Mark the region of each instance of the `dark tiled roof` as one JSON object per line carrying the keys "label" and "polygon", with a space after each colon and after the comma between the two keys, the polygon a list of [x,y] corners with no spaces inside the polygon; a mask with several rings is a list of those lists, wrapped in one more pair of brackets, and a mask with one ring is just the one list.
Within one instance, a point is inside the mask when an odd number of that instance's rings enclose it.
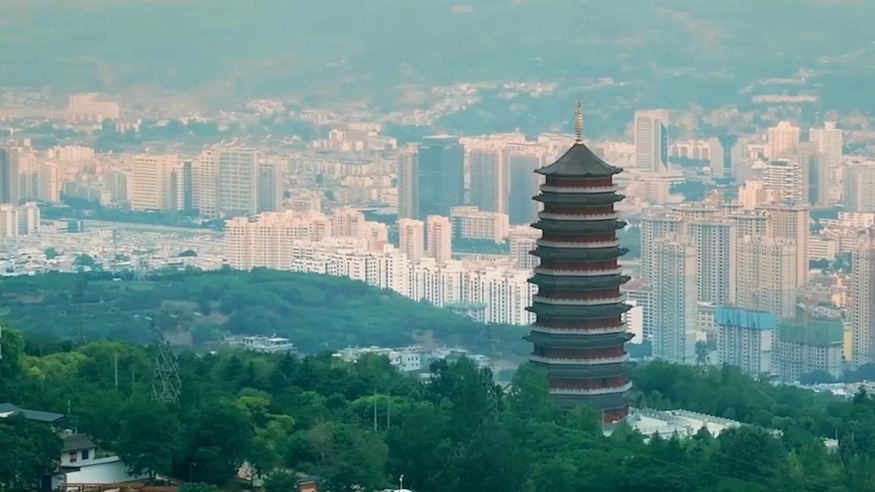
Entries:
{"label": "dark tiled roof", "polygon": [[29,420],[31,420],[52,423],[62,419],[65,415],[56,413],[23,409],[12,404],[8,403],[2,403],[0,406],[0,414],[10,413],[13,415],[20,415]]}
{"label": "dark tiled roof", "polygon": [[622,169],[610,165],[606,163],[594,153],[584,143],[575,143],[572,147],[555,162],[543,168],[538,169],[536,172],[543,175],[548,176],[589,177],[607,177],[620,173]]}
{"label": "dark tiled roof", "polygon": [[62,437],[62,452],[71,452],[95,448],[96,446],[85,434],[73,434]]}

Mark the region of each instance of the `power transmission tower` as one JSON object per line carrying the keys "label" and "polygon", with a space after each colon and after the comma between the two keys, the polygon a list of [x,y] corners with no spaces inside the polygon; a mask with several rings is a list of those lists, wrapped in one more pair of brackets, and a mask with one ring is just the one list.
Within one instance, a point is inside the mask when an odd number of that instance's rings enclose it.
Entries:
{"label": "power transmission tower", "polygon": [[181,379],[179,373],[177,356],[168,340],[161,331],[154,314],[149,317],[150,329],[157,342],[158,352],[154,361],[153,396],[154,400],[166,403],[177,403],[181,389]]}
{"label": "power transmission tower", "polygon": [[71,295],[71,299],[73,306],[73,325],[74,329],[73,338],[74,345],[84,345],[86,341],[84,330],[84,319],[83,308],[86,289],[88,283],[86,274],[80,273],[74,283]]}

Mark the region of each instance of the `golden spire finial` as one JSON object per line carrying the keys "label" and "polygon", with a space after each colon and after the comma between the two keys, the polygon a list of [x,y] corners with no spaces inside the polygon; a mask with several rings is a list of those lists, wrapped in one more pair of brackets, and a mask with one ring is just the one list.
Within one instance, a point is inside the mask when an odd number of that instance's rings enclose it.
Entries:
{"label": "golden spire finial", "polygon": [[582,103],[580,97],[578,97],[577,106],[575,114],[575,129],[576,143],[583,143],[583,124]]}

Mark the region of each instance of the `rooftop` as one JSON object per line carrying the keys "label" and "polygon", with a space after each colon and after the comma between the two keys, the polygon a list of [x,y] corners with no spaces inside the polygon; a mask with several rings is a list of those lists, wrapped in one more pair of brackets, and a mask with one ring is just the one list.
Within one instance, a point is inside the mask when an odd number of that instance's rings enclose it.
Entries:
{"label": "rooftop", "polygon": [[53,423],[63,418],[64,414],[49,412],[30,410],[20,408],[13,404],[9,403],[0,403],[0,418],[4,418],[12,416],[20,415],[29,420]]}
{"label": "rooftop", "polygon": [[588,177],[608,177],[622,172],[622,169],[608,164],[605,162],[593,152],[583,142],[577,142],[564,154],[555,162],[545,167],[539,169],[535,172],[547,176]]}

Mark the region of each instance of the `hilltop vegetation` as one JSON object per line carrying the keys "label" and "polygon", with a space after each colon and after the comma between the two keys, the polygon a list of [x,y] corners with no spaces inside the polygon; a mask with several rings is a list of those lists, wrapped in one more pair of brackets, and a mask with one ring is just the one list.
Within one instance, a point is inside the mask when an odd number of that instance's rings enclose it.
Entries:
{"label": "hilltop vegetation", "polygon": [[[401,346],[413,343],[434,343],[458,345],[487,354],[495,351],[507,355],[528,353],[522,338],[525,328],[499,325],[488,327],[426,303],[413,301],[393,292],[376,289],[361,282],[331,276],[263,270],[248,272],[224,270],[217,272],[185,272],[157,274],[144,280],[136,280],[130,275],[88,274],[81,312],[86,339],[110,338],[143,343],[152,342],[145,316],[156,312],[159,325],[177,345],[201,347],[229,335],[276,335],[288,337],[305,352],[364,345]],[[72,274],[53,273],[29,277],[6,277],[0,284],[0,317],[17,327],[33,340],[72,338],[77,315],[73,294],[82,277]]]}
{"label": "hilltop vegetation", "polygon": [[[405,0],[286,2],[219,0],[6,0],[0,27],[5,49],[0,52],[0,72],[7,87],[53,87],[58,91],[99,90],[122,92],[133,87],[163,95],[167,89],[188,92],[199,97],[294,95],[307,102],[336,100],[339,95],[388,102],[413,97],[406,89],[459,82],[533,79],[569,82],[577,91],[585,78],[611,77],[630,85],[623,93],[609,92],[591,98],[605,102],[636,99],[642,104],[711,106],[709,100],[732,102],[743,88],[768,77],[792,77],[800,68],[819,71],[823,76],[853,76],[859,85],[872,76],[872,51],[861,41],[869,39],[870,21],[867,1],[797,0],[790,9],[786,0],[730,2],[703,2],[699,0],[630,0],[619,2],[584,0],[503,0],[410,2]],[[833,98],[845,100],[834,77],[827,88]],[[863,90],[841,83],[855,94]]]}
{"label": "hilltop vegetation", "polygon": [[[849,402],[799,389],[757,382],[733,369],[702,369],[657,363],[639,367],[632,376],[642,394],[635,404],[726,413],[752,425],[725,431],[715,438],[702,431],[690,437],[652,438],[649,442],[625,425],[618,426],[610,437],[603,436],[599,412],[588,408],[562,413],[550,401],[544,376],[526,364],[516,372],[511,390],[495,386],[489,370],[480,370],[467,358],[453,364],[435,362],[429,383],[396,372],[385,357],[368,356],[351,365],[324,355],[304,357],[266,355],[229,350],[207,355],[181,354],[180,367],[183,391],[177,405],[150,401],[153,350],[115,341],[94,342],[76,349],[38,355],[17,333],[6,328],[2,339],[4,359],[0,360],[0,396],[25,408],[74,414],[69,422],[124,458],[131,468],[221,485],[247,460],[266,476],[266,492],[289,492],[296,472],[321,476],[321,491],[385,490],[403,474],[405,488],[434,492],[503,491],[606,492],[875,492],[875,401],[863,392]],[[0,449],[18,458],[0,463],[0,486],[15,491],[26,488],[25,478],[51,468],[60,448],[58,439],[20,421],[0,419]],[[839,436],[839,452],[829,455],[821,440],[824,436]],[[117,356],[120,377],[116,383],[113,367]]]}

